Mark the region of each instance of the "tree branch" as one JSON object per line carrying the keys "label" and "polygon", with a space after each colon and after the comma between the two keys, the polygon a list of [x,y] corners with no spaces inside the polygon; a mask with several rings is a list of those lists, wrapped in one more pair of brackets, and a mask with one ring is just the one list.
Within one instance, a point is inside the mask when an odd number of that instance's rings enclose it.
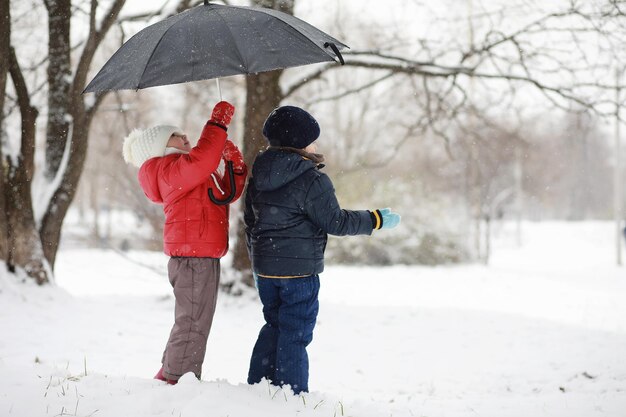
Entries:
{"label": "tree branch", "polygon": [[312,81],[319,79],[325,73],[332,67],[335,65],[329,64],[324,66],[318,70],[307,76],[306,76],[291,86],[287,88],[283,94],[283,98],[289,97],[299,89],[303,87]]}
{"label": "tree branch", "polygon": [[[441,66],[432,62],[426,66],[417,62],[412,62],[404,58],[399,59],[395,57],[372,55],[371,58],[384,58],[397,60],[399,62],[387,62],[383,61],[377,62],[370,60],[347,59],[345,65],[364,68],[384,70],[411,75],[416,75],[434,78],[447,78],[455,76],[464,76],[484,79],[512,81],[527,83],[535,87],[553,101],[553,98],[548,93],[554,94],[570,102],[573,102],[591,110],[598,114],[605,116],[609,114],[604,112],[599,111],[593,102],[584,99],[576,95],[571,92],[571,87],[563,87],[550,85],[531,75],[526,67],[526,75],[520,75],[509,73],[491,73],[478,71],[474,68],[468,67],[459,67]],[[604,85],[600,86],[610,89],[615,88]]]}
{"label": "tree branch", "polygon": [[313,104],[322,102],[327,101],[332,101],[343,98],[347,96],[361,92],[370,88],[376,85],[381,82],[390,78],[395,75],[395,71],[390,71],[385,75],[363,85],[355,88],[346,90],[336,95],[318,98],[307,102],[306,105],[309,106]]}
{"label": "tree branch", "polygon": [[29,91],[16,55],[14,47],[10,47],[9,64],[9,70],[17,96],[17,100],[22,118],[21,153],[27,178],[30,182],[33,176],[35,141],[36,118],[38,117],[38,111],[35,107],[31,105]]}
{"label": "tree branch", "polygon": [[92,0],[91,7],[90,16],[89,35],[75,71],[75,75],[73,83],[73,97],[79,97],[86,84],[86,78],[94,56],[97,49],[107,33],[116,20],[126,0],[115,0],[106,13],[98,29],[96,26],[96,18],[97,0]]}

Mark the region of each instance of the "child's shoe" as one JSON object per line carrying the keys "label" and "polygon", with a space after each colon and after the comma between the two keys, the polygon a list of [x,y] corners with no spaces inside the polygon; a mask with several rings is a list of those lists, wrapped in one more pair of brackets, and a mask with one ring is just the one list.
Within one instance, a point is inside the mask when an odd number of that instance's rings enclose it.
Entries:
{"label": "child's shoe", "polygon": [[171,380],[166,378],[163,374],[163,368],[162,366],[155,376],[154,379],[160,380],[165,382],[170,385],[174,385],[177,384],[177,380]]}

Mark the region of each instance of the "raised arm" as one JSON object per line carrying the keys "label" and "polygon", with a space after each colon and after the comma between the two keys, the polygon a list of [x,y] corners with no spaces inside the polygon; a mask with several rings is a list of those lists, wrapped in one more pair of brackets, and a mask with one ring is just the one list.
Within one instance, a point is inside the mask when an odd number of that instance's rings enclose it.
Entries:
{"label": "raised arm", "polygon": [[234,107],[229,103],[222,101],[214,107],[211,118],[205,125],[197,145],[186,155],[181,156],[164,170],[163,174],[167,183],[174,189],[176,193],[182,194],[194,188],[204,182],[217,168],[222,157],[227,137],[227,129],[234,113]]}

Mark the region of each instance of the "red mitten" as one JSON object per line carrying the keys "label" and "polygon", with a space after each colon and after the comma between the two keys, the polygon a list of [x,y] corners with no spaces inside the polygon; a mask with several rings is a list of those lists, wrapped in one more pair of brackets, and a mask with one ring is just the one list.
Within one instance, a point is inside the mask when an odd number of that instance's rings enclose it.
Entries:
{"label": "red mitten", "polygon": [[241,171],[244,169],[245,165],[242,153],[240,151],[238,148],[231,140],[227,139],[223,153],[224,160],[233,162],[233,167],[235,171]]}
{"label": "red mitten", "polygon": [[215,105],[209,122],[216,124],[222,127],[226,130],[231,122],[235,109],[233,105],[225,101],[221,101]]}

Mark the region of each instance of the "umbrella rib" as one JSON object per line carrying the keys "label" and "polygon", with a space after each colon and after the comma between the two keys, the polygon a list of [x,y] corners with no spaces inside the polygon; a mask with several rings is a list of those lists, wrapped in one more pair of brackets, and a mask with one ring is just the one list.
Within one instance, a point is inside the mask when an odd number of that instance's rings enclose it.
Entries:
{"label": "umbrella rib", "polygon": [[[264,36],[262,32],[257,29],[254,25],[250,23],[248,19],[246,19],[247,23],[248,23],[251,30],[256,34],[260,41],[264,43],[266,48],[270,48],[270,45],[267,40]],[[279,65],[278,67],[274,69],[282,69]]]}
{"label": "umbrella rib", "polygon": [[165,37],[165,36],[174,25],[178,23],[182,20],[182,18],[177,20],[173,23],[164,31],[159,40],[153,49],[148,59],[147,60],[144,68],[141,75],[138,80],[137,85],[137,90],[141,88],[142,80],[143,77],[149,65],[149,63],[154,55],[157,49]]}
{"label": "umbrella rib", "polygon": [[229,34],[230,34],[233,41],[233,44],[237,46],[235,49],[237,54],[240,58],[240,62],[244,63],[243,68],[244,66],[245,73],[248,73],[248,64],[244,59],[239,50],[239,48],[236,41],[236,37],[234,36],[232,31],[230,29],[223,16],[219,13],[219,9],[214,9],[214,10],[216,14],[220,19],[221,20],[223,25],[227,30]]}
{"label": "umbrella rib", "polygon": [[[283,19],[279,16],[266,12],[262,7],[260,11],[272,17],[281,21],[286,24],[292,28],[301,35],[304,39],[318,48],[322,51],[328,56],[335,62],[338,62],[333,56],[329,54],[326,48],[320,46],[316,43],[308,36],[295,26],[292,25],[287,21]],[[331,40],[334,40],[337,47],[339,48],[338,44],[343,47],[348,47],[346,45],[332,37],[333,36],[328,35],[324,32],[316,28],[313,28],[321,32],[325,35],[331,38]],[[291,16],[299,20],[296,16]],[[272,8],[268,10],[273,10]],[[325,41],[328,42],[328,40]]]}
{"label": "umbrella rib", "polygon": [[[266,15],[270,17],[275,17],[273,14],[264,12],[265,7],[255,7],[235,6],[231,6],[231,8],[236,9],[255,12],[261,12]],[[246,21],[249,25],[250,28],[258,37],[265,45],[266,47],[270,46],[263,34],[264,33],[260,31],[251,23],[246,15]],[[289,23],[281,19],[280,20],[288,26],[294,29]],[[275,69],[285,69],[278,65]],[[296,30],[299,34],[306,37],[307,36],[301,33],[301,32]]]}

